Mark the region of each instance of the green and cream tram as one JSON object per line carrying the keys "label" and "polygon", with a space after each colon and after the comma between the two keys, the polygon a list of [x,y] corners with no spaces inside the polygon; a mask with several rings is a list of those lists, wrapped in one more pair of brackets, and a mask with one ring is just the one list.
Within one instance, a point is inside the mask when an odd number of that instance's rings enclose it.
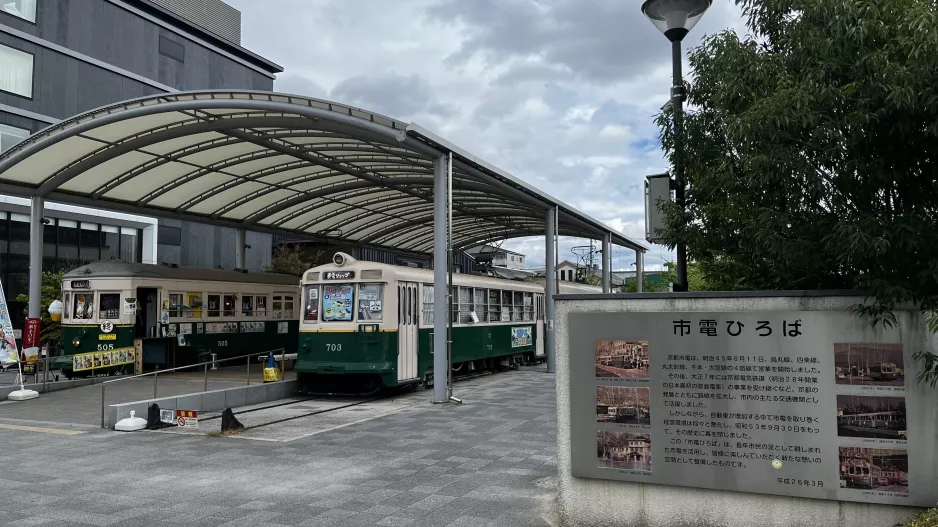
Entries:
{"label": "green and cream tram", "polygon": [[57,360],[52,364],[68,377],[144,369],[178,367],[214,358],[219,359],[283,348],[289,355],[296,352],[299,287],[299,277],[269,273],[253,273],[231,270],[188,268],[108,260],[93,263],[66,273],[63,280],[62,348],[65,355],[74,357]]}
{"label": "green and cream tram", "polygon": [[[433,271],[356,260],[344,253],[336,253],[332,263],[308,270],[303,277],[298,354],[295,368],[304,390],[316,392],[349,391],[374,391],[384,387],[427,382],[432,379],[434,311]],[[471,371],[538,361],[544,358],[544,287],[536,283],[457,274],[453,278],[454,291],[452,309],[453,334],[452,355],[454,375]],[[566,286],[560,292],[570,292]]]}

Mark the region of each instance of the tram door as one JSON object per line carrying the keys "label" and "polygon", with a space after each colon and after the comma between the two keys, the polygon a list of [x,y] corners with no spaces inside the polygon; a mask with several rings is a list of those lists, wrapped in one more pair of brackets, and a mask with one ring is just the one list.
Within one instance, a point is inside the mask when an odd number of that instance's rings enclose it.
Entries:
{"label": "tram door", "polygon": [[418,367],[419,317],[418,287],[416,283],[400,282],[398,286],[398,381],[416,380]]}
{"label": "tram door", "polygon": [[545,356],[545,350],[545,307],[544,302],[546,298],[542,295],[535,295],[536,301],[536,331],[535,340],[536,344],[535,351],[535,356]]}

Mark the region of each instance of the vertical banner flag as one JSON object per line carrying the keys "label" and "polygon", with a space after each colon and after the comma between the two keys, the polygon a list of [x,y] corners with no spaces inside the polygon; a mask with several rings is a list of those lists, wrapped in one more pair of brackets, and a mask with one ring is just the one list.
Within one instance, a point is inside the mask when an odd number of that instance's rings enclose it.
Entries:
{"label": "vertical banner flag", "polygon": [[17,347],[7,303],[3,291],[2,284],[0,284],[0,363],[5,366],[17,363],[19,360]]}
{"label": "vertical banner flag", "polygon": [[26,363],[36,363],[38,360],[40,341],[41,319],[37,318],[27,318],[23,335],[23,358]]}

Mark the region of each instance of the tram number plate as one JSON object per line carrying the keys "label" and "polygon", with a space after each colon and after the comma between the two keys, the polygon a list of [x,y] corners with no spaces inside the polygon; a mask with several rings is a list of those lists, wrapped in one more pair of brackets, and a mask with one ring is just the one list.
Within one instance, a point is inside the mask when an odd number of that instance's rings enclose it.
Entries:
{"label": "tram number plate", "polygon": [[333,352],[341,352],[342,350],[342,345],[340,344],[327,344],[329,343],[325,344],[326,348],[326,351]]}
{"label": "tram number plate", "polygon": [[228,342],[226,341],[218,341],[218,347],[226,347],[228,346]]}

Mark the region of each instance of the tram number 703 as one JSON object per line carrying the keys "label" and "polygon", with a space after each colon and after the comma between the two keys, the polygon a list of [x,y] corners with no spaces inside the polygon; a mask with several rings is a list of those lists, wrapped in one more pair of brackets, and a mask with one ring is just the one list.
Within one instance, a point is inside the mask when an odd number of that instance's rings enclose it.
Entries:
{"label": "tram number 703", "polygon": [[326,345],[325,343],[326,351],[333,352],[341,352],[342,350],[342,345],[340,344],[331,344],[327,343]]}

